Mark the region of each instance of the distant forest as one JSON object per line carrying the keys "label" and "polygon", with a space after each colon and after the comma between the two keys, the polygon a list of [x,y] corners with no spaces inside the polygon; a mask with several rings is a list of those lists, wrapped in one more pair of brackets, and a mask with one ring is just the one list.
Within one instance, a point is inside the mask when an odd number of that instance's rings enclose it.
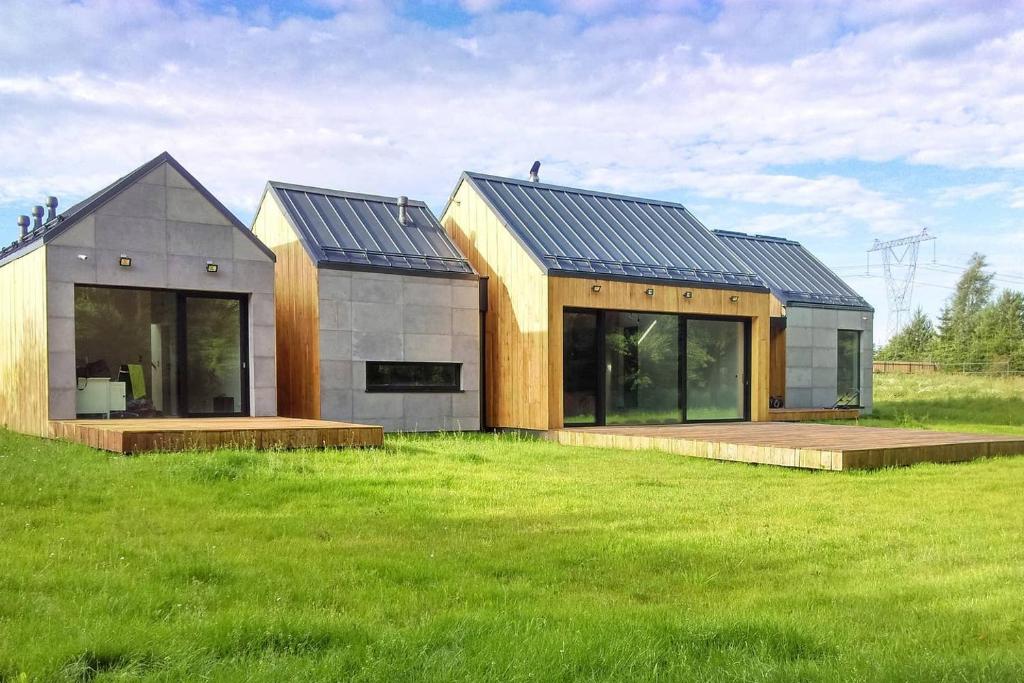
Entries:
{"label": "distant forest", "polygon": [[1007,289],[994,297],[993,273],[989,270],[985,257],[977,253],[972,256],[968,266],[934,324],[922,310],[918,309],[912,319],[876,353],[876,360],[929,361],[947,366],[1004,368],[1014,372],[1024,371],[1024,293]]}

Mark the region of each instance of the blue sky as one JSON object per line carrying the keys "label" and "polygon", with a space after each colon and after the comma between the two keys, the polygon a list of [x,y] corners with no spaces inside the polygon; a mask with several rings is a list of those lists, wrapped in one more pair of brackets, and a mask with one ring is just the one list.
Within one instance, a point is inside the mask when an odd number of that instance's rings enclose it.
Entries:
{"label": "blue sky", "polygon": [[543,180],[682,201],[710,227],[783,235],[802,240],[878,308],[877,342],[886,337],[887,303],[879,266],[865,274],[865,252],[873,243],[929,229],[939,239],[923,253],[913,302],[935,316],[956,279],[956,269],[976,250],[988,254],[1002,286],[1024,288],[1024,4],[983,2],[927,3],[916,0],[864,3],[833,1],[767,4],[673,0],[581,0],[555,1],[435,0],[420,3],[355,0],[230,1],[226,0],[5,0],[0,12],[0,241],[15,239],[15,218],[54,193],[66,207],[167,149],[247,222],[268,179],[422,198],[439,210],[462,169],[523,176],[535,158],[543,160]]}

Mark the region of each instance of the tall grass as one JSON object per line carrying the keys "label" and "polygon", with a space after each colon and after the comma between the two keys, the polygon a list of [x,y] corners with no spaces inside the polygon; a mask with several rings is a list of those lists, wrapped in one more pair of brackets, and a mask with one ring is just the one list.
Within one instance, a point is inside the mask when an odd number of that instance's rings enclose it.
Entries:
{"label": "tall grass", "polygon": [[876,408],[874,415],[860,422],[876,426],[891,426],[1000,433],[1024,433],[1024,377],[979,376],[948,374],[914,375],[880,374],[874,377]]}

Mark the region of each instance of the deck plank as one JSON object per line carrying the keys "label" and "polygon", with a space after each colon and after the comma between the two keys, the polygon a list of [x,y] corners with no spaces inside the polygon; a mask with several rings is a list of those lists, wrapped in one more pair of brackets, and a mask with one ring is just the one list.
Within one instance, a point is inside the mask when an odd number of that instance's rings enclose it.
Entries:
{"label": "deck plank", "polygon": [[94,448],[125,454],[161,451],[207,450],[229,447],[263,450],[273,448],[293,449],[298,448],[371,447],[383,444],[383,429],[379,426],[320,420],[274,417],[247,417],[243,418],[191,418],[56,420],[50,422],[50,437],[84,444]]}
{"label": "deck plank", "polygon": [[988,457],[1024,454],[1024,436],[997,435],[795,422],[748,422],[746,423],[563,428],[549,432],[549,437],[564,444],[632,449],[653,449],[703,458],[826,470],[848,470],[910,465],[920,462],[956,462]]}

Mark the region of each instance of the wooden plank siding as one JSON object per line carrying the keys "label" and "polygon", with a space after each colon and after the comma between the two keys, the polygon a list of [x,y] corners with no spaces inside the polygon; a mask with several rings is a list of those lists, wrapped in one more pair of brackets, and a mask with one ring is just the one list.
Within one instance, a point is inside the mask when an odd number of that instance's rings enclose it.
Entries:
{"label": "wooden plank siding", "polygon": [[[769,351],[769,295],[764,293],[660,284],[653,284],[573,277],[550,276],[549,281],[549,311],[548,328],[550,371],[548,382],[549,429],[563,427],[563,333],[563,312],[566,307],[650,312],[742,317],[751,319],[751,420],[764,422],[768,418]],[[601,285],[600,292],[593,292],[593,285]],[[654,288],[654,296],[646,294],[648,288]],[[683,297],[685,291],[692,292],[692,298]],[[739,298],[735,303],[729,299],[734,296]]]}
{"label": "wooden plank siding", "polygon": [[48,373],[47,292],[45,247],[40,247],[0,268],[0,379],[0,424],[7,428],[24,433],[44,436],[48,434],[49,391]]}
{"label": "wooden plank siding", "polygon": [[[488,276],[488,311],[485,318],[486,398],[486,427],[540,430],[557,429],[563,425],[562,363],[563,356],[562,333],[564,307],[573,307],[745,317],[751,319],[751,419],[761,421],[768,419],[769,346],[769,294],[744,291],[545,275],[540,266],[471,186],[462,181],[440,220],[450,237],[482,276]],[[652,298],[644,292],[652,286],[657,293]],[[693,298],[682,298],[683,291],[693,291]],[[592,291],[594,283],[602,286],[600,294]],[[739,302],[729,301],[732,296],[739,296]]]}
{"label": "wooden plank siding", "polygon": [[50,423],[51,437],[83,444],[90,447],[125,454],[228,448],[271,449],[369,447],[381,446],[383,442],[383,428],[376,426],[327,421],[274,417],[256,418],[223,418],[79,420],[55,420]]}
{"label": "wooden plank siding", "polygon": [[485,354],[486,364],[485,401],[486,408],[485,425],[494,428],[515,428],[539,430],[549,429],[548,279],[531,255],[524,249],[483,200],[466,182],[462,182],[440,221],[453,241],[481,276],[488,277],[488,311],[485,317]]}
{"label": "wooden plank siding", "polygon": [[271,194],[267,192],[254,220],[253,231],[276,254],[275,275],[275,294],[278,414],[287,417],[318,419],[320,415],[319,300],[318,270]]}

